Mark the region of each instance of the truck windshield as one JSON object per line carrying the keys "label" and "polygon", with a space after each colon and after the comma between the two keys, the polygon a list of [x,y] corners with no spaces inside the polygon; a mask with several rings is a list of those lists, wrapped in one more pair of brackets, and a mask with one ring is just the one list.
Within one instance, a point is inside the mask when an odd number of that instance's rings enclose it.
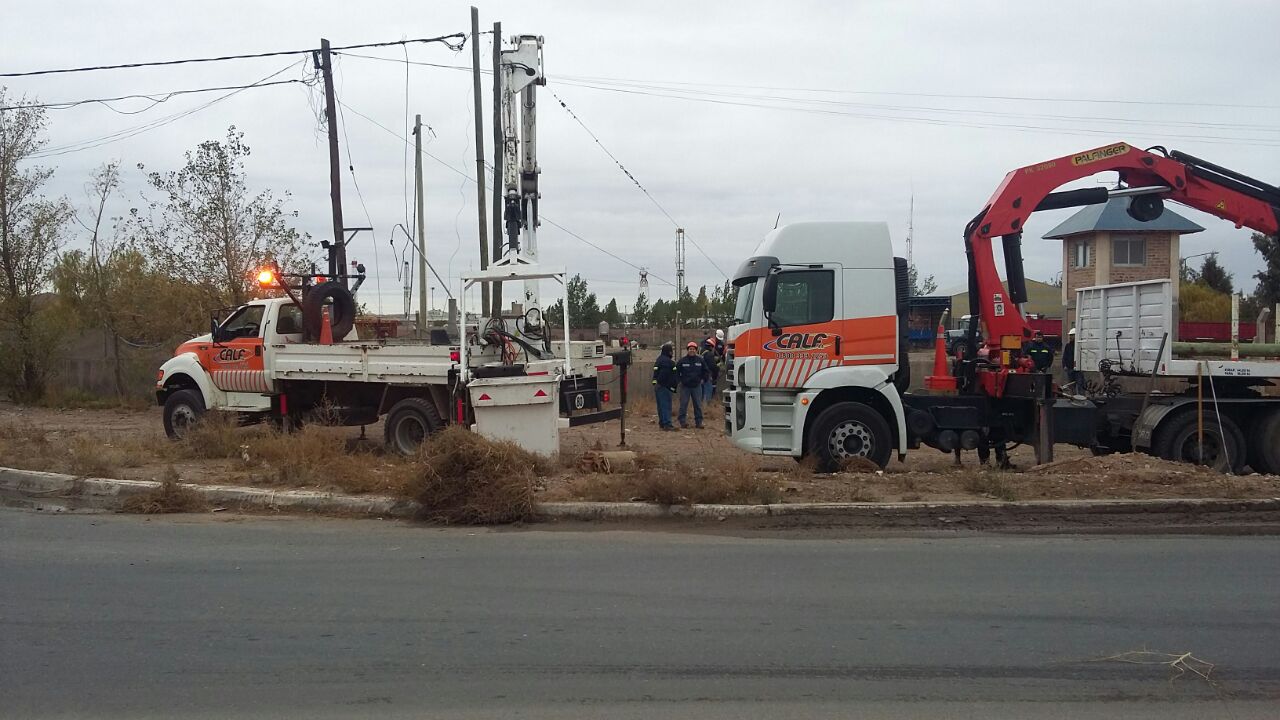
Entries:
{"label": "truck windshield", "polygon": [[737,294],[737,299],[734,312],[734,324],[749,323],[757,280],[754,279],[739,286]]}
{"label": "truck windshield", "polygon": [[234,313],[222,324],[219,332],[228,338],[253,337],[258,335],[264,312],[264,305],[248,305],[242,307]]}

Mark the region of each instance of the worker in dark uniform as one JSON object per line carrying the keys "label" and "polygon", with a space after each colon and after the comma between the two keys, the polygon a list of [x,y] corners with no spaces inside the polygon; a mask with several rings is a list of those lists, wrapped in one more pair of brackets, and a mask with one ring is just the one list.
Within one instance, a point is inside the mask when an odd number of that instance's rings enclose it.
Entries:
{"label": "worker in dark uniform", "polygon": [[653,385],[660,429],[668,431],[674,430],[672,419],[673,402],[678,384],[678,378],[673,357],[673,344],[669,342],[663,344],[653,369]]}
{"label": "worker in dark uniform", "polygon": [[1052,364],[1054,355],[1053,351],[1045,342],[1043,333],[1037,329],[1034,333],[1032,341],[1025,346],[1024,353],[1033,360],[1034,367],[1037,372],[1049,372]]}
{"label": "worker in dark uniform", "polygon": [[703,429],[703,415],[702,408],[703,384],[709,375],[707,367],[702,357],[698,353],[698,343],[691,341],[686,345],[686,354],[676,365],[676,373],[679,379],[679,421],[682,428],[688,428],[687,410],[690,403],[693,405],[696,428]]}

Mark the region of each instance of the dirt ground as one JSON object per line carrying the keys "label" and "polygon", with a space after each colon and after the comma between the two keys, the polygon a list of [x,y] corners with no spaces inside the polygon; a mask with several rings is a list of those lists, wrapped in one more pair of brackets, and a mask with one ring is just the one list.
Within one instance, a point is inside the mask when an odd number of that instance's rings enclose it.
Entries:
{"label": "dirt ground", "polygon": [[[618,422],[573,428],[563,432],[561,458],[537,485],[539,501],[665,499],[669,501],[742,502],[847,502],[1122,498],[1259,498],[1280,496],[1280,477],[1252,475],[1232,478],[1204,468],[1171,463],[1143,455],[1119,455],[1097,458],[1080,449],[1059,445],[1054,463],[1036,468],[1029,447],[1013,450],[1014,471],[980,466],[974,453],[966,453],[961,467],[955,466],[953,457],[925,447],[909,454],[905,462],[892,461],[887,469],[820,475],[789,458],[754,456],[734,448],[723,433],[720,409],[709,410],[705,430],[659,431],[649,403],[640,402],[628,412],[626,447],[640,454],[642,469],[613,475],[579,469],[582,454],[591,450],[616,450],[621,446]],[[159,410],[57,410],[0,404],[0,466],[56,471],[88,476],[159,480],[176,476],[185,482],[317,489],[359,493],[395,494],[415,468],[413,463],[381,452],[381,425],[369,426],[362,442],[359,428],[310,428],[299,436],[280,435],[264,427],[214,429],[196,443],[173,443],[164,437]],[[660,473],[663,487],[654,491],[652,473]],[[719,488],[700,493],[697,486],[714,484]]]}

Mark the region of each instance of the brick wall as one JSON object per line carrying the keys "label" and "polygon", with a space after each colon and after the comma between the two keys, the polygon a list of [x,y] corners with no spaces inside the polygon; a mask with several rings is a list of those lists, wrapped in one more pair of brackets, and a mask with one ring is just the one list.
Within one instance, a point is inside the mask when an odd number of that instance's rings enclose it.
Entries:
{"label": "brick wall", "polygon": [[1115,265],[1113,261],[1110,283],[1119,283],[1158,279],[1165,279],[1170,277],[1170,236],[1166,233],[1152,233],[1139,236],[1146,239],[1145,264],[1140,266]]}

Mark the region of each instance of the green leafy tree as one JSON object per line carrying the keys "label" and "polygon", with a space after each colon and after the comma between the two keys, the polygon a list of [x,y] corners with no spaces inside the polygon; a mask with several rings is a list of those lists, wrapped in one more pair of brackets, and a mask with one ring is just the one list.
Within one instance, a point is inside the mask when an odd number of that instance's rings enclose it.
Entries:
{"label": "green leafy tree", "polygon": [[623,320],[622,315],[618,307],[616,299],[610,299],[603,311],[603,320],[609,323],[611,329],[616,328],[621,328],[623,324]]}
{"label": "green leafy tree", "polygon": [[1200,283],[1192,283],[1181,287],[1179,301],[1180,320],[1192,322],[1224,322],[1231,319],[1231,302],[1230,295],[1220,292]]}
{"label": "green leafy tree", "polygon": [[699,292],[694,301],[695,308],[694,312],[696,317],[701,318],[706,318],[710,315],[711,305],[709,296],[707,291],[707,287],[704,285],[700,287]]}
{"label": "green leafy tree", "polygon": [[566,291],[570,315],[569,320],[573,327],[594,329],[603,317],[595,294],[590,292],[586,281],[580,275],[576,274],[567,282]]}
{"label": "green leafy tree", "polygon": [[636,326],[644,326],[649,322],[650,306],[648,299],[645,293],[641,292],[637,297],[636,301],[631,314],[631,323]]}
{"label": "green leafy tree", "polygon": [[648,314],[651,326],[656,327],[664,327],[670,325],[672,322],[674,311],[672,304],[660,298],[654,302],[652,308]]}
{"label": "green leafy tree", "polygon": [[231,125],[224,141],[208,140],[185,154],[185,164],[180,170],[148,173],[148,182],[161,197],[143,209],[133,208],[122,229],[158,270],[204,290],[210,303],[219,306],[238,305],[259,294],[255,273],[262,264],[273,260],[286,270],[299,271],[307,270],[309,237],[290,225],[298,213],[285,207],[290,195],[287,191],[278,199],[269,189],[255,193],[249,189],[245,167],[251,149],[243,141],[243,134]]}
{"label": "green leafy tree", "polygon": [[1254,294],[1261,306],[1266,307],[1274,307],[1276,303],[1280,302],[1280,237],[1254,233],[1251,238],[1256,249],[1264,258],[1264,268],[1253,276],[1259,282]]}
{"label": "green leafy tree", "polygon": [[711,302],[710,315],[717,326],[724,326],[730,324],[736,304],[737,294],[737,289],[733,287],[731,281],[727,280],[722,284],[715,287]]}
{"label": "green leafy tree", "polygon": [[1234,293],[1233,275],[1225,270],[1217,261],[1216,256],[1211,254],[1205,257],[1194,282],[1209,288],[1217,292],[1229,295]]}
{"label": "green leafy tree", "polygon": [[0,343],[6,350],[0,354],[0,381],[12,399],[22,402],[35,402],[44,396],[48,374],[65,331],[64,324],[54,317],[48,303],[41,304],[40,295],[48,289],[55,260],[64,239],[64,231],[71,214],[70,205],[63,199],[47,199],[41,190],[53,174],[52,170],[28,164],[32,157],[47,141],[44,136],[47,125],[45,111],[24,98],[9,99],[5,88],[0,87],[0,105],[11,109],[0,111]]}

